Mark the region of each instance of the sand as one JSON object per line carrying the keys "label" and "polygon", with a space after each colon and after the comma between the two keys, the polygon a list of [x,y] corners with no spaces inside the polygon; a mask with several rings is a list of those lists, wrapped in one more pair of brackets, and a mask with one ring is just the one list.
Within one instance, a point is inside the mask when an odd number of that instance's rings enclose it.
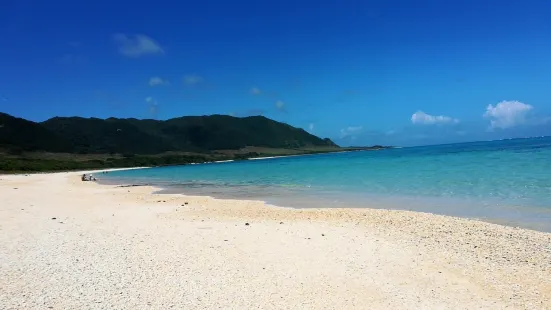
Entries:
{"label": "sand", "polygon": [[253,201],[218,200],[206,197],[186,197],[179,195],[156,195],[151,187],[115,187],[80,181],[80,173],[73,173],[0,176],[0,309],[288,309],[551,309],[551,234],[463,219],[414,212],[364,209],[296,210],[269,206]]}

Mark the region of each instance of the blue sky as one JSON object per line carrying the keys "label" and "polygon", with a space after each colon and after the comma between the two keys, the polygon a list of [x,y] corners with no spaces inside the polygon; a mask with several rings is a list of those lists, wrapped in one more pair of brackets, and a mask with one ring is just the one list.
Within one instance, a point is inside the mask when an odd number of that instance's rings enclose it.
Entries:
{"label": "blue sky", "polygon": [[168,118],[186,115],[227,114],[242,116],[259,114],[303,128],[317,135],[331,138],[343,145],[385,144],[414,145],[544,135],[551,133],[551,1],[448,0],[328,1],[158,1],[152,2],[100,1],[46,1],[8,0],[0,3],[0,111],[37,121],[56,116]]}

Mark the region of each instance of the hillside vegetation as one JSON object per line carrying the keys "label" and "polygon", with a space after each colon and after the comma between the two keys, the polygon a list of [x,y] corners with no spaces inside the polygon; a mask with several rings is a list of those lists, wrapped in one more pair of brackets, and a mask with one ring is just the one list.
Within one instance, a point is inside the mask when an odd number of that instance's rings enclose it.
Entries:
{"label": "hillside vegetation", "polygon": [[168,165],[219,160],[244,159],[252,157],[295,154],[307,154],[343,150],[330,140],[317,137],[301,129],[260,116],[240,118],[222,115],[180,117],[162,121],[147,119],[125,119],[111,118],[105,119],[73,117],[55,117],[43,122],[34,122],[0,112],[0,171],[44,171],[119,167]]}
{"label": "hillside vegetation", "polygon": [[38,123],[14,117],[0,112],[0,145],[6,148],[27,151],[38,151],[92,154],[120,153],[125,154],[157,154],[171,151],[192,152],[206,152],[216,150],[236,150],[250,146],[274,148],[296,148],[318,146],[337,147],[331,140],[319,138],[301,129],[260,116],[240,118],[222,115],[202,116],[188,116],[161,121],[155,120],[122,119],[112,118],[105,119],[73,117],[57,117]]}

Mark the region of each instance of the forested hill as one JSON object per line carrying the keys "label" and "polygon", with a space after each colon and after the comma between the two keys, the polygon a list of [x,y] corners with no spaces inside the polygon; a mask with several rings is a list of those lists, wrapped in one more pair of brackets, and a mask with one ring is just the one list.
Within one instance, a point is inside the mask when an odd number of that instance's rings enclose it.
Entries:
{"label": "forested hill", "polygon": [[310,147],[337,147],[330,139],[321,139],[301,129],[260,116],[240,118],[222,115],[180,117],[162,121],[147,119],[125,119],[111,118],[105,119],[73,117],[57,117],[38,123],[0,113],[0,148],[27,152],[37,151],[84,154],[157,154],[167,152],[207,152],[215,150],[235,150],[251,146],[288,149]]}

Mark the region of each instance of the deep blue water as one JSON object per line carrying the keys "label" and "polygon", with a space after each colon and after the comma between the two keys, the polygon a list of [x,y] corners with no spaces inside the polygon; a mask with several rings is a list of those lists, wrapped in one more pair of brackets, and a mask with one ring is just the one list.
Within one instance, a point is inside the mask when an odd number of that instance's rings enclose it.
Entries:
{"label": "deep blue water", "polygon": [[272,204],[291,207],[362,207],[404,209],[483,219],[491,221],[551,231],[551,137],[546,137],[393,149],[377,151],[352,152],[221,163],[166,167],[113,172],[100,176],[108,182],[125,183],[146,183],[163,186],[168,192],[207,195],[223,198],[260,199]]}

